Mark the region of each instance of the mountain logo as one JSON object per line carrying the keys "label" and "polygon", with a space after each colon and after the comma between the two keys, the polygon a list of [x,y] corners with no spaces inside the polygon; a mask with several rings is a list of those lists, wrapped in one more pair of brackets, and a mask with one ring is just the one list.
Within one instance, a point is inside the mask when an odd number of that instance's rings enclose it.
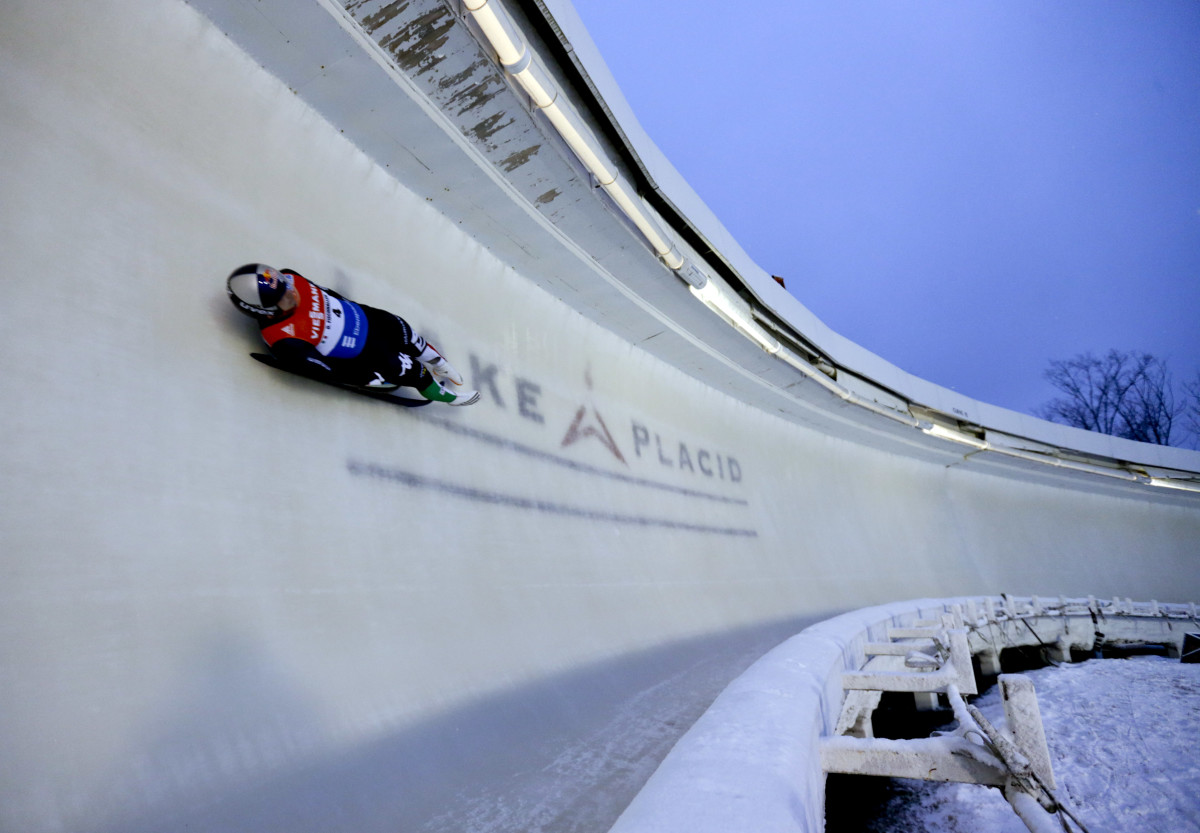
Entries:
{"label": "mountain logo", "polygon": [[610,451],[617,460],[627,466],[628,464],[599,413],[592,407],[591,412],[591,419],[588,419],[588,409],[586,405],[579,408],[561,443],[561,448],[565,448],[589,437],[594,437],[606,448]]}
{"label": "mountain logo", "polygon": [[[622,465],[629,465],[600,414],[593,406],[589,417],[589,407],[581,404],[559,447],[566,448],[589,437],[596,438]],[[589,392],[593,386],[590,367],[585,372],[585,382]]]}

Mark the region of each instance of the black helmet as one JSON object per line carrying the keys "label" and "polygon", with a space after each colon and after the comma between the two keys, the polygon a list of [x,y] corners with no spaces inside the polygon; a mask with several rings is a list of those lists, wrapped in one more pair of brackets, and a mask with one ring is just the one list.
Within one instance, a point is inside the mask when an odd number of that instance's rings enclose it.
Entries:
{"label": "black helmet", "polygon": [[262,318],[270,318],[278,309],[278,304],[287,291],[289,284],[279,270],[264,264],[251,263],[242,266],[232,272],[227,279],[227,292],[232,302],[242,312],[253,317]]}

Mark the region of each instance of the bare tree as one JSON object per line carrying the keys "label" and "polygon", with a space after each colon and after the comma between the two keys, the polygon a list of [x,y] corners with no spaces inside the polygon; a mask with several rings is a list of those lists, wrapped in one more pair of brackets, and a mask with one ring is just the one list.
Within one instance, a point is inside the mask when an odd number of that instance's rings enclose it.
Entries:
{"label": "bare tree", "polygon": [[1120,408],[1128,391],[1135,383],[1138,373],[1134,355],[1112,350],[1102,359],[1088,352],[1066,360],[1053,360],[1044,374],[1045,378],[1066,396],[1052,400],[1037,409],[1037,415],[1050,420],[1106,434],[1117,434],[1120,423]]}
{"label": "bare tree", "polygon": [[1168,445],[1176,418],[1183,412],[1184,408],[1176,404],[1174,389],[1169,372],[1163,362],[1147,355],[1148,361],[1139,366],[1136,380],[1127,392],[1120,408],[1120,416],[1123,426],[1120,436],[1143,442]]}
{"label": "bare tree", "polygon": [[[1090,430],[1144,442],[1168,445],[1177,418],[1189,409],[1189,404],[1177,402],[1170,374],[1165,362],[1150,354],[1118,351],[1114,349],[1101,358],[1087,352],[1067,360],[1053,360],[1044,377],[1064,395],[1041,406],[1034,412],[1042,418]],[[1200,375],[1198,375],[1196,400],[1200,403]]]}
{"label": "bare tree", "polygon": [[1200,446],[1200,370],[1198,370],[1193,380],[1184,384],[1185,397],[1184,414],[1186,418],[1186,426],[1192,436],[1194,445]]}

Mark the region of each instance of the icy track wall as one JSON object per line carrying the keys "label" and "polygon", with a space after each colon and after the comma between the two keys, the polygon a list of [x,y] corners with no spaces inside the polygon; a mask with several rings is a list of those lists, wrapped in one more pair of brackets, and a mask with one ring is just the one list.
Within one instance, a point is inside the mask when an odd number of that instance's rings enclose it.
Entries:
{"label": "icy track wall", "polygon": [[[961,450],[908,446],[831,419],[787,420],[691,373],[708,341],[664,326],[661,343],[679,343],[677,367],[626,333],[629,318],[598,310],[599,300],[554,276],[589,272],[588,260],[521,208],[512,222],[490,203],[497,188],[423,103],[398,87],[414,142],[366,152],[347,138],[355,125],[331,123],[225,34],[262,27],[265,4],[225,3],[222,27],[183,2],[76,4],[70,11],[22,0],[0,10],[4,338],[0,625],[0,831],[526,829],[612,822],[665,749],[737,670],[809,619],[893,599],[994,592],[1196,597],[1200,516],[1193,496],[956,466]],[[484,393],[473,408],[401,410],[276,373],[248,359],[257,334],[224,298],[224,275],[251,259],[295,268],[366,303],[399,311],[440,346]],[[303,44],[369,78],[340,26]],[[556,183],[564,219],[597,213],[566,176]],[[650,260],[628,230],[615,224],[614,262]],[[305,95],[331,95],[319,63]],[[293,5],[296,15],[334,16],[318,3]]]}

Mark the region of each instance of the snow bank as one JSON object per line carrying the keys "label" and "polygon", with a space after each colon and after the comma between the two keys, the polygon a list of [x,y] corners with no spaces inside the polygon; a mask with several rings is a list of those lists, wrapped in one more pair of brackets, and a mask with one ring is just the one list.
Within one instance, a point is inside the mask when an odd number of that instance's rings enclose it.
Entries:
{"label": "snow bank", "polygon": [[[1034,680],[1061,799],[1091,831],[1200,831],[1200,752],[1195,741],[1200,737],[1200,667],[1158,657],[1139,657],[1126,660],[1097,660],[1025,672]],[[1026,829],[997,791],[969,784],[948,784],[905,780],[886,811],[887,831],[925,830],[934,833],[1022,833]],[[1003,704],[995,687],[980,697],[975,705],[997,725],[1003,725]]]}

